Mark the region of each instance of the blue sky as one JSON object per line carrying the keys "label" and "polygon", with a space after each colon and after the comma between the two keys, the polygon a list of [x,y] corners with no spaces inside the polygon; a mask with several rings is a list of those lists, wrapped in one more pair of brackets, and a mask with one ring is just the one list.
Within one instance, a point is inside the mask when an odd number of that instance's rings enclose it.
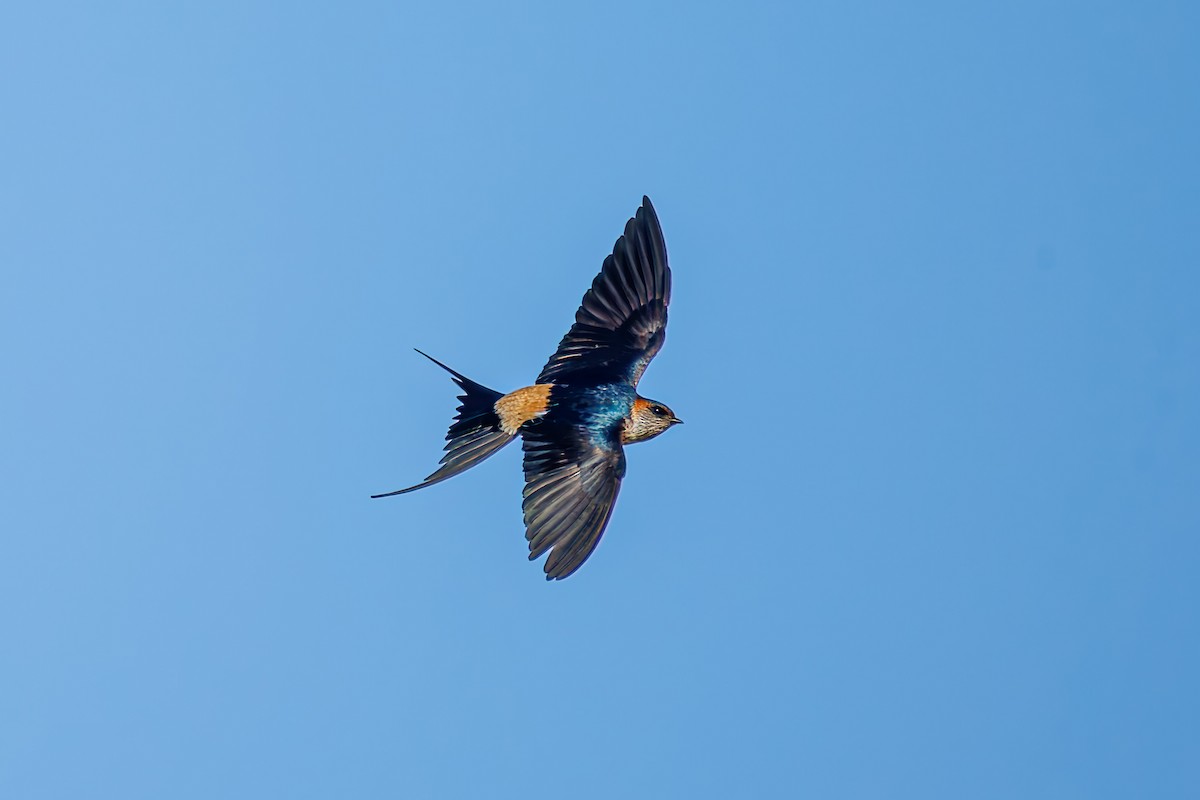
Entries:
{"label": "blue sky", "polygon": [[[1200,796],[1200,499],[1200,102],[1200,13],[1189,3],[612,4],[589,5],[211,3],[9,4],[0,13],[0,331],[7,377],[0,398],[0,796],[16,798],[515,797],[1127,798]],[[641,385],[689,423],[629,452],[628,476],[605,540],[579,574],[552,585],[524,558],[519,451],[511,448],[461,478],[410,496],[370,502],[367,495],[417,482],[437,464],[455,388],[413,346],[500,390],[530,383],[571,321],[577,303],[643,192],[656,202],[676,278],[669,340]]]}

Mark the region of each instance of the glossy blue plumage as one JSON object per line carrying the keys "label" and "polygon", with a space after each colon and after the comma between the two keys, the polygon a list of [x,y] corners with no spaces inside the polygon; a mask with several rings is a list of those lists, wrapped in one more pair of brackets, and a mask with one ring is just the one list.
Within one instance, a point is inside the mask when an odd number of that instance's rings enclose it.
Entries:
{"label": "glossy blue plumage", "polygon": [[633,386],[623,383],[609,383],[591,387],[576,388],[568,385],[556,387],[551,396],[552,410],[563,423],[578,426],[590,432],[596,445],[612,441],[613,432],[619,430],[631,413],[637,395]]}

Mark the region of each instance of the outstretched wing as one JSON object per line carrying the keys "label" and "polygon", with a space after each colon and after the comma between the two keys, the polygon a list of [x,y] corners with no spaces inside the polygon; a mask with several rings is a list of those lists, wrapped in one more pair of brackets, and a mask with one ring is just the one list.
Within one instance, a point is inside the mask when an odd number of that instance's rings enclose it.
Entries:
{"label": "outstretched wing", "polygon": [[671,278],[663,234],[656,214],[648,197],[644,197],[642,206],[627,224],[623,235],[616,241],[612,254],[605,259],[602,269],[584,296],[573,325],[539,375],[537,383],[570,383],[584,385],[623,381],[636,386],[650,361],[661,348],[664,341],[671,287]]}
{"label": "outstretched wing", "polygon": [[544,566],[547,580],[566,578],[579,568],[595,549],[610,518],[625,470],[625,456],[615,432],[596,434],[584,428],[555,421],[552,414],[529,425],[523,432],[525,484],[523,508],[531,561],[550,551]]}

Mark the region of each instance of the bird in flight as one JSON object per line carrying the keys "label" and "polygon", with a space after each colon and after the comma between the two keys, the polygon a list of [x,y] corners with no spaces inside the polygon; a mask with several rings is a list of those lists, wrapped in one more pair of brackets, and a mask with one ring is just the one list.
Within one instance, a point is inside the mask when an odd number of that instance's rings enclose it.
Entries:
{"label": "bird in flight", "polygon": [[648,196],[628,224],[582,300],[573,324],[532,385],[504,394],[480,385],[421,351],[417,351],[448,372],[464,393],[448,433],[442,465],[418,485],[372,497],[385,497],[407,493],[447,480],[484,460],[521,435],[525,478],[522,507],[531,561],[549,552],[543,567],[547,580],[560,580],[573,574],[594,551],[608,523],[626,468],[624,445],[647,440],[682,422],[666,404],[640,396],[635,389],[647,366],[664,344],[671,284],[665,244],[658,218]]}

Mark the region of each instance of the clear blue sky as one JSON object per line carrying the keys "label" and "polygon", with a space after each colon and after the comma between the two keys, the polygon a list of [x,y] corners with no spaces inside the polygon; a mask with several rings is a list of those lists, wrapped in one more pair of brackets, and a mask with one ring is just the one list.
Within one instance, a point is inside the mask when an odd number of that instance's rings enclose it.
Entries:
{"label": "clear blue sky", "polygon": [[[540,4],[60,3],[8,3],[0,14],[0,335],[5,377],[0,399],[0,796],[7,798],[528,798],[1179,798],[1200,796],[1200,20],[1195,3],[1020,3]],[[569,324],[580,297],[644,192],[659,208],[675,275],[670,337],[641,385],[689,423],[629,452],[629,473],[605,541],[579,574],[553,585],[527,560],[520,513],[520,453],[513,447],[463,477],[408,497],[368,501],[432,471],[454,406],[454,387],[413,345],[499,390],[530,383]]]}

